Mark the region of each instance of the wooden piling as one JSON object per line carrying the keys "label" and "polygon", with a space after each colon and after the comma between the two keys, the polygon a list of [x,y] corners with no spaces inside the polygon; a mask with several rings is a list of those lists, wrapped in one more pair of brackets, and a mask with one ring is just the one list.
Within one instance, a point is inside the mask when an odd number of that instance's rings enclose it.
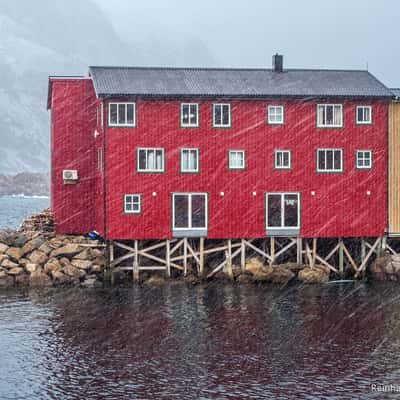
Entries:
{"label": "wooden piling", "polygon": [[232,266],[232,242],[230,238],[227,242],[227,245],[228,249],[226,253],[227,256],[226,259],[227,272],[230,279],[233,280],[234,278]]}
{"label": "wooden piling", "polygon": [[245,240],[243,239],[241,239],[241,270],[243,274],[245,272],[246,262],[246,251]]}
{"label": "wooden piling", "polygon": [[297,238],[296,240],[297,244],[297,253],[296,258],[297,264],[302,264],[302,240],[301,238]]}
{"label": "wooden piling", "polygon": [[135,240],[134,243],[134,248],[135,252],[134,254],[133,273],[133,278],[134,282],[138,282],[139,280],[139,265],[138,246],[138,240]]}
{"label": "wooden piling", "polygon": [[270,240],[270,251],[271,261],[270,263],[271,265],[274,264],[275,260],[275,237],[271,237]]}
{"label": "wooden piling", "polygon": [[199,274],[202,278],[204,275],[204,237],[202,237],[200,238],[199,261]]}
{"label": "wooden piling", "polygon": [[342,239],[339,239],[339,273],[343,278],[344,272],[344,244]]}

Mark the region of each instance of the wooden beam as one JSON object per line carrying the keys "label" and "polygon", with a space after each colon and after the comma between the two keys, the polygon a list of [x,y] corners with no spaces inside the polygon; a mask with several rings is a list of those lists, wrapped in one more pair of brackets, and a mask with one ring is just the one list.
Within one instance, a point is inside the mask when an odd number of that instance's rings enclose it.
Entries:
{"label": "wooden beam", "polygon": [[296,258],[297,264],[302,264],[302,239],[300,238],[298,238],[296,239],[297,243],[297,256]]}
{"label": "wooden beam", "polygon": [[254,240],[245,240],[244,238],[245,244],[246,246],[251,248],[252,249],[256,252],[268,259],[270,261],[273,259],[268,254],[263,251],[259,249],[251,243]]}
{"label": "wooden beam", "polygon": [[166,242],[166,274],[169,279],[171,276],[171,269],[170,252],[170,240],[167,239]]}
{"label": "wooden beam", "polygon": [[339,242],[339,272],[342,277],[344,273],[344,244],[342,239],[340,239]]}
{"label": "wooden beam", "polygon": [[324,265],[328,267],[328,268],[336,273],[340,273],[339,272],[335,267],[330,264],[325,260],[322,258],[317,254],[316,255],[316,260],[317,260]]}
{"label": "wooden beam", "polygon": [[[187,248],[191,254],[193,258],[195,258],[196,261],[199,266],[200,262],[200,261],[199,257],[198,257],[189,243],[188,241],[187,244]],[[197,254],[199,254],[198,252]]]}
{"label": "wooden beam", "polygon": [[275,237],[271,237],[270,240],[270,256],[271,254],[270,264],[273,264],[275,261]]}
{"label": "wooden beam", "polygon": [[344,243],[343,244],[343,249],[344,253],[352,266],[355,271],[357,271],[357,266],[354,260],[350,254],[350,253]]}
{"label": "wooden beam", "polygon": [[138,282],[139,280],[139,266],[138,247],[138,240],[135,240],[134,243],[134,250],[135,248],[133,267],[133,278],[134,282]]}
{"label": "wooden beam", "polygon": [[374,244],[370,249],[365,258],[357,270],[356,275],[355,273],[355,278],[357,278],[362,271],[366,265],[369,259],[374,252],[376,248],[380,242],[381,238],[377,238]]}
{"label": "wooden beam", "polygon": [[313,262],[313,266],[315,266],[316,257],[317,251],[317,238],[313,238],[313,242],[312,240],[313,246],[312,254]]}
{"label": "wooden beam", "polygon": [[184,242],[185,239],[180,240],[173,248],[172,248],[170,252],[170,256],[178,249],[181,247]]}
{"label": "wooden beam", "polygon": [[187,276],[187,238],[184,238],[184,245],[183,249],[184,253],[183,257],[184,271],[184,276]]}
{"label": "wooden beam", "polygon": [[[227,260],[225,258],[225,260],[221,262],[218,266],[207,275],[207,279],[208,278],[212,277],[216,273],[222,269],[226,264]],[[239,255],[241,250],[240,248],[233,252],[232,255],[232,259],[238,255],[238,253]]]}
{"label": "wooden beam", "polygon": [[311,269],[314,267],[313,260],[311,252],[309,245],[308,240],[306,240],[306,253],[309,264]]}
{"label": "wooden beam", "polygon": [[245,271],[246,263],[246,248],[244,239],[241,239],[241,270],[244,274]]}
{"label": "wooden beam", "polygon": [[340,241],[331,251],[325,258],[324,256],[324,260],[326,261],[328,260],[336,253],[340,246]]}
{"label": "wooden beam", "polygon": [[294,246],[297,243],[295,239],[289,238],[290,242],[286,246],[282,247],[281,248],[275,255],[275,259],[277,259],[280,255],[284,254],[287,250]]}
{"label": "wooden beam", "polygon": [[199,273],[201,277],[204,276],[204,237],[201,237],[200,240],[200,248],[199,253],[200,251],[199,260]]}
{"label": "wooden beam", "polygon": [[226,253],[226,258],[227,272],[230,279],[233,280],[234,278],[232,266],[232,243],[230,238],[228,241],[228,249]]}

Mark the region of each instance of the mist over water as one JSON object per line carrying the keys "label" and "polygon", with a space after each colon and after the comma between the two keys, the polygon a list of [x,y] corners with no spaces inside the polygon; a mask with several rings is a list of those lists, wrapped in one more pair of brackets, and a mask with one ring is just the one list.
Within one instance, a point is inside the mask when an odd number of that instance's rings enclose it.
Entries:
{"label": "mist over water", "polygon": [[7,399],[174,399],[305,399],[396,398],[396,394],[390,395],[371,391],[371,384],[400,383],[400,309],[397,285],[333,284],[317,286],[295,286],[284,288],[270,286],[239,286],[213,284],[191,287],[179,284],[157,288],[143,287],[96,290],[53,289],[46,292],[28,291],[0,291],[0,399]]}

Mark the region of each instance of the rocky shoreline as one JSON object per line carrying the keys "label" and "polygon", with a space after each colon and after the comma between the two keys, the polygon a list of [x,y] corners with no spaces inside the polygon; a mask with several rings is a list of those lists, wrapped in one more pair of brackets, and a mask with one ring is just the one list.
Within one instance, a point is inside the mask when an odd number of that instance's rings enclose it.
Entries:
{"label": "rocky shoreline", "polygon": [[[106,283],[105,276],[106,257],[104,244],[98,240],[93,240],[85,236],[63,235],[54,233],[54,222],[49,209],[26,220],[18,230],[0,230],[0,287],[26,286],[35,287],[70,286],[93,287],[101,287]],[[318,283],[327,283],[330,279],[330,269],[322,265],[317,265],[312,268],[306,265],[291,263],[279,265],[265,265],[260,257],[252,257],[246,260],[246,267],[244,273],[239,266],[233,266],[233,277],[229,275],[227,271],[219,271],[212,279],[240,284],[267,283],[284,285],[294,282],[309,284]],[[369,270],[369,277],[376,280],[400,281],[400,256],[385,256],[375,261]],[[204,280],[190,272],[186,277],[180,276],[169,280],[162,274],[153,273],[141,275],[141,284],[157,285],[182,282],[194,285]],[[125,283],[129,280],[124,273],[116,274],[115,280],[117,284]],[[129,282],[133,281],[130,276]]]}

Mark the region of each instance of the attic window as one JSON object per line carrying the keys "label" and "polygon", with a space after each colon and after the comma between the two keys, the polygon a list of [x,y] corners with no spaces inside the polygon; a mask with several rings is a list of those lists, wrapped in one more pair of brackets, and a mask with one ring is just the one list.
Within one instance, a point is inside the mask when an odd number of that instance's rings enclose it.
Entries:
{"label": "attic window", "polygon": [[284,124],[284,107],[282,106],[275,105],[271,105],[269,106],[268,107],[268,124],[276,125],[280,125]]}
{"label": "attic window", "polygon": [[199,126],[198,105],[197,103],[182,103],[181,106],[181,127],[197,127]]}
{"label": "attic window", "polygon": [[229,104],[213,104],[213,127],[218,127],[216,128],[225,127],[230,127],[231,125],[231,105]]}
{"label": "attic window", "polygon": [[136,125],[135,107],[135,103],[109,103],[109,127],[135,127]]}
{"label": "attic window", "polygon": [[372,122],[372,107],[370,106],[357,106],[356,109],[356,123],[359,124],[371,124]]}

